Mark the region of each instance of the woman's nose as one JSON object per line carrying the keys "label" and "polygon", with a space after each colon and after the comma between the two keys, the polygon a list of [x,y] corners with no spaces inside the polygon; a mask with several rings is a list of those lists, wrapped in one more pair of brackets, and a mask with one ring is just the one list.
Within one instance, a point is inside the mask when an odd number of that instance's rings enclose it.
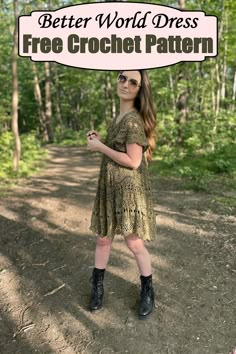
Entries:
{"label": "woman's nose", "polygon": [[124,83],[123,81],[123,86],[127,88],[128,86],[128,81],[127,79]]}

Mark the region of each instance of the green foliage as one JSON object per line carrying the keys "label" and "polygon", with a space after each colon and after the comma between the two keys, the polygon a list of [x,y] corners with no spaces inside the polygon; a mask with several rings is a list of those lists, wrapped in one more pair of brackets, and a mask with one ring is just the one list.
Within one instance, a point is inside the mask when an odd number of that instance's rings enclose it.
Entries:
{"label": "green foliage", "polygon": [[68,128],[62,132],[59,132],[57,129],[55,136],[55,143],[60,146],[78,146],[85,145],[87,141],[86,137],[87,131],[87,130],[74,131],[73,129]]}
{"label": "green foliage", "polygon": [[229,145],[221,146],[220,148],[213,152],[208,153],[207,155],[207,159],[209,162],[209,170],[213,171],[215,173],[223,173],[236,174],[236,147],[233,143]]}
{"label": "green foliage", "polygon": [[11,132],[5,132],[0,135],[0,157],[1,165],[0,163],[1,169],[3,171],[7,163],[11,159],[12,155],[13,147],[13,136]]}
{"label": "green foliage", "polygon": [[158,150],[158,155],[155,156],[154,160],[150,166],[151,173],[166,176],[182,177],[186,187],[199,191],[201,190],[208,191],[209,187],[213,180],[220,179],[224,176],[227,180],[228,187],[235,189],[235,184],[230,182],[236,178],[236,146],[233,144],[229,144],[224,146],[213,152],[209,151],[198,152],[194,154],[187,154],[186,150],[172,149],[166,146],[164,146]]}
{"label": "green foliage", "polygon": [[187,138],[185,142],[186,146],[189,149],[187,150],[195,151],[195,150],[200,148],[202,144],[201,138],[196,135],[193,136],[188,138]]}
{"label": "green foliage", "polygon": [[103,121],[102,121],[98,128],[99,129],[97,129],[101,136],[101,137],[103,140],[104,141],[106,137],[107,133],[107,122]]}
{"label": "green foliage", "polygon": [[216,161],[215,162],[214,168],[217,173],[228,172],[229,172],[231,167],[232,167],[229,161],[225,161],[221,159],[220,159]]}
{"label": "green foliage", "polygon": [[13,136],[11,132],[5,132],[0,135],[0,179],[6,179],[20,177],[25,177],[29,176],[38,171],[42,164],[41,160],[47,156],[47,151],[41,148],[40,142],[35,138],[35,134],[33,131],[29,134],[21,134],[21,158],[19,168],[17,174],[13,172],[12,167],[12,160],[14,148],[14,141]]}
{"label": "green foliage", "polygon": [[[155,104],[157,108],[157,149],[154,154],[155,160],[150,168],[156,173],[182,178],[189,186],[200,190],[207,189],[212,178],[219,180],[226,175],[233,180],[235,176],[235,148],[232,147],[235,142],[235,123],[236,119],[235,100],[233,96],[234,77],[236,69],[235,57],[236,47],[236,3],[232,0],[219,1],[190,0],[186,2],[186,10],[202,10],[208,15],[218,16],[218,28],[223,28],[218,45],[218,57],[208,58],[202,62],[187,62],[157,69],[148,70]],[[107,71],[83,70],[50,62],[52,125],[55,135],[55,143],[64,146],[86,145],[86,132],[93,128],[99,132],[104,140],[109,122],[113,117],[113,112],[119,113],[119,100],[116,94],[116,72]],[[12,154],[14,147],[12,135],[9,131],[11,126],[12,85],[11,68],[11,60],[13,17],[12,5],[4,3],[4,7],[0,8],[0,113],[0,178],[7,178],[12,175]],[[19,98],[18,109],[18,121],[22,142],[22,152],[19,175],[27,175],[31,173],[34,164],[41,155],[40,142],[34,138],[34,132],[42,135],[42,118],[39,114],[39,107],[35,97],[34,76],[30,59],[25,57],[17,57]],[[37,61],[36,66],[39,85],[42,98],[42,108],[45,114],[45,64]],[[45,0],[39,3],[29,2],[19,5],[19,15],[28,15],[34,10],[45,9],[48,5]],[[181,114],[178,103],[179,98],[183,92],[187,92],[186,111],[186,119],[181,125],[179,121]],[[54,0],[49,4],[52,10],[71,4],[76,4],[74,0],[69,1]],[[178,1],[159,0],[150,0],[150,3],[178,7]],[[217,97],[220,98],[219,106],[216,110]],[[225,96],[221,97],[223,90],[225,84]]]}

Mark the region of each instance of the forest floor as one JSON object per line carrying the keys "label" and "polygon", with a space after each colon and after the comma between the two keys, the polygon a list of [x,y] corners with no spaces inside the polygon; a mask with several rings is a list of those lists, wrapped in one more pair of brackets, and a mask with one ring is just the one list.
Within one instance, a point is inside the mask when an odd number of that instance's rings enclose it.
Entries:
{"label": "forest floor", "polygon": [[146,243],[151,254],[157,307],[146,321],[140,321],[137,316],[140,286],[139,275],[133,255],[126,246],[122,236],[116,236],[105,276],[105,287],[104,308],[97,312],[89,313],[88,306],[91,285],[89,281],[94,264],[95,236],[88,230],[95,193],[99,169],[100,155],[89,151],[85,148],[51,146],[49,150],[49,156],[46,168],[36,175],[23,181],[0,198],[0,307],[0,354],[58,353],[71,354],[109,354],[113,353],[148,354],[228,354],[236,344],[236,254],[235,250],[236,220],[234,210],[217,203],[216,196],[228,192],[233,197],[232,191],[226,192],[223,188],[214,192],[196,192],[184,189],[181,180],[156,176],[152,177],[153,192],[157,222],[157,237],[155,243]]}

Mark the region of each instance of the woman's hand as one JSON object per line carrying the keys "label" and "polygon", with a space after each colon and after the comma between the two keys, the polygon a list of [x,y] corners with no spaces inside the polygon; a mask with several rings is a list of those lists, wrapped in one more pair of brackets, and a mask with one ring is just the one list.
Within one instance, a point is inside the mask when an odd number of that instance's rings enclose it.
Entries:
{"label": "woman's hand", "polygon": [[88,149],[92,151],[95,151],[102,152],[102,147],[105,145],[96,137],[94,136],[96,135],[89,135],[91,136],[87,136]]}
{"label": "woman's hand", "polygon": [[102,139],[100,135],[97,131],[93,130],[92,130],[87,133],[87,137],[89,137],[93,135],[94,136],[99,140],[102,141]]}

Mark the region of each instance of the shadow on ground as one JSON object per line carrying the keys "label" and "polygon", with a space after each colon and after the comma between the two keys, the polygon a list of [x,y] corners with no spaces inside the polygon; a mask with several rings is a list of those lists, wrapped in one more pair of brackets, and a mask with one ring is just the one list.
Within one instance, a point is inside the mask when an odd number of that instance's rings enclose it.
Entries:
{"label": "shadow on ground", "polygon": [[139,291],[139,275],[133,256],[124,244],[122,236],[117,236],[113,244],[109,264],[106,271],[104,308],[96,313],[90,313],[87,309],[90,291],[89,279],[92,273],[95,244],[95,238],[88,229],[94,200],[99,169],[100,155],[90,152],[83,148],[67,148],[51,147],[47,168],[38,175],[24,181],[0,201],[1,256],[0,261],[1,346],[0,353],[69,353],[97,353],[218,354],[228,353],[235,344],[235,271],[235,217],[213,213],[210,207],[211,198],[208,194],[185,191],[166,179],[154,176],[152,180],[157,218],[157,240],[147,245],[152,256],[157,308],[147,321],[138,321],[137,314]]}

